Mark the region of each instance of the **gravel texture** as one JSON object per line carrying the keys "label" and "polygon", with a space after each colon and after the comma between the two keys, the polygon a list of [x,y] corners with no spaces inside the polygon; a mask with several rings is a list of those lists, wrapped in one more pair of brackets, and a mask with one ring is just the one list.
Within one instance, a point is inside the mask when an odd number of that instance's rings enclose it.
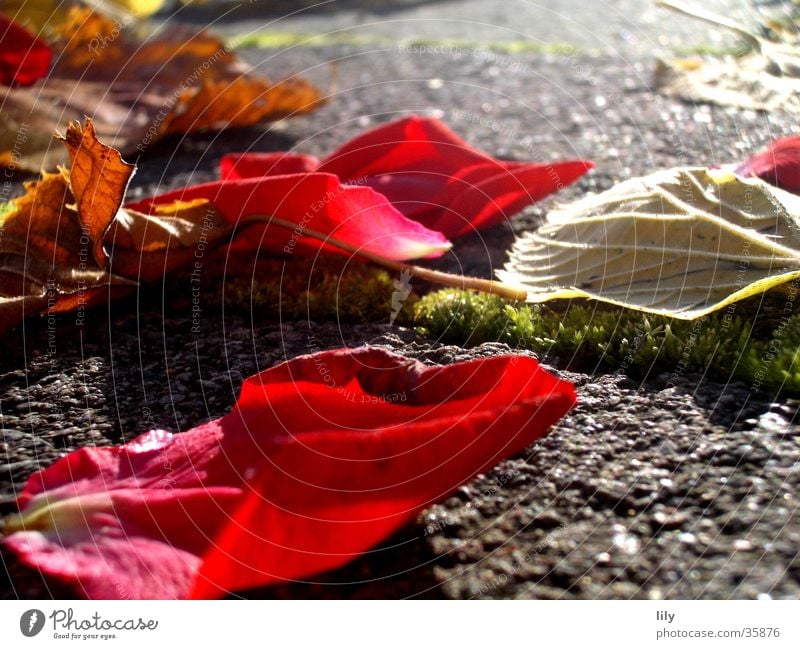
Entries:
{"label": "gravel texture", "polygon": [[[308,582],[242,595],[262,597],[639,598],[794,598],[800,593],[800,489],[800,432],[797,401],[753,390],[741,383],[711,383],[699,375],[649,377],[639,382],[620,375],[571,374],[558,359],[546,359],[578,386],[580,405],[543,440],[460,489],[453,497],[432,507],[390,541],[344,569]],[[689,105],[654,96],[648,86],[652,60],[643,54],[636,61],[577,53],[504,55],[466,51],[410,52],[397,47],[335,46],[243,51],[242,55],[271,74],[303,72],[326,86],[335,79],[334,101],[315,114],[262,129],[171,140],[141,158],[131,197],[213,178],[216,161],[225,151],[298,149],[320,155],[362,129],[412,111],[438,114],[468,141],[504,158],[593,158],[596,172],[560,195],[564,201],[624,178],[679,164],[717,164],[735,160],[795,126],[788,117]],[[383,345],[428,362],[441,363],[510,351],[503,345],[489,344],[473,349],[454,348],[387,324],[389,313],[372,324],[254,321],[246,311],[203,303],[202,334],[192,334],[189,286],[174,282],[91,311],[83,328],[76,327],[74,316],[32,320],[5,337],[0,365],[0,514],[14,511],[14,495],[29,474],[80,445],[118,443],[152,427],[181,430],[227,412],[244,377],[284,359],[314,350],[366,343]],[[506,225],[463,239],[437,267],[489,276],[501,263],[515,231],[536,226],[550,203],[545,202]],[[3,598],[67,596],[2,556],[0,590]]]}

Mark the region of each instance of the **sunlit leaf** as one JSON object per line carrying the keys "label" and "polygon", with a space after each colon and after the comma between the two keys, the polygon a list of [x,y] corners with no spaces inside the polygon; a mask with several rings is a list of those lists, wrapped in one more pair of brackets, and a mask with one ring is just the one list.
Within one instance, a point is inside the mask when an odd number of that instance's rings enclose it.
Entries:
{"label": "sunlit leaf", "polygon": [[[115,189],[124,188],[133,170],[119,160],[115,181],[118,187],[97,180],[94,171],[108,164],[109,155],[105,149],[93,146],[93,130],[72,125],[64,138],[75,147],[76,182],[73,187],[69,172],[45,173],[39,181],[26,184],[27,193],[14,201],[2,212],[0,248],[0,331],[13,326],[25,317],[43,311],[58,312],[94,304],[112,287],[130,287],[136,283],[106,272],[101,238],[119,209],[122,195]],[[99,196],[92,190],[102,186],[102,192]],[[85,217],[77,206],[86,207]]]}
{"label": "sunlit leaf", "polygon": [[515,241],[506,269],[498,273],[503,281],[525,286],[531,303],[555,299],[586,298],[684,319],[692,319],[800,277],[800,198],[755,179],[743,179],[730,172],[700,168],[677,168],[626,181],[604,193],[588,197],[550,213],[545,225]]}

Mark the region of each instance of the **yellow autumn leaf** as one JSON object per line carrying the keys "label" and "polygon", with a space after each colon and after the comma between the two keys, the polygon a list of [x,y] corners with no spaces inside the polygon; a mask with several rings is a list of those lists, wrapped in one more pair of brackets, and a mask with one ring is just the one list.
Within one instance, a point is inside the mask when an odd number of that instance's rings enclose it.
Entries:
{"label": "yellow autumn leaf", "polygon": [[113,8],[117,8],[122,10],[137,18],[143,18],[151,15],[159,11],[164,5],[164,0],[94,0],[88,4],[97,6],[100,10],[104,10],[108,12],[113,12]]}
{"label": "yellow autumn leaf", "polygon": [[558,299],[585,298],[682,319],[693,319],[800,277],[800,198],[755,179],[742,179],[727,171],[685,167],[670,169],[620,183],[609,191],[588,197],[550,213],[544,226],[519,238],[512,247],[509,263],[497,274],[504,282],[525,286],[530,303]]}
{"label": "yellow autumn leaf", "polygon": [[[54,26],[61,22],[71,9],[77,7],[79,3],[71,0],[5,0],[2,4],[2,11],[17,22],[24,25],[38,33],[47,32]],[[82,4],[111,16],[124,23],[132,19],[143,19],[159,11],[164,5],[164,0],[84,0]]]}

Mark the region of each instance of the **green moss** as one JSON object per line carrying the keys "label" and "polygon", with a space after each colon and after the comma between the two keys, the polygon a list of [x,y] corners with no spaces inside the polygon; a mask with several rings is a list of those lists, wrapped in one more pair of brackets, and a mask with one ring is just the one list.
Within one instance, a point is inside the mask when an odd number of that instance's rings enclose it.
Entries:
{"label": "green moss", "polygon": [[10,213],[14,210],[14,206],[13,202],[2,202],[0,205],[0,223],[4,219],[6,215]]}
{"label": "green moss", "polygon": [[[361,263],[345,263],[343,259],[326,257],[311,261],[259,261],[254,273],[252,267],[245,270],[227,268],[224,289],[225,308],[252,311],[255,316],[263,318],[306,319],[321,321],[364,322],[389,321],[392,313],[392,297],[395,290],[393,282],[398,280],[387,272]],[[402,308],[397,315],[397,322],[409,322],[412,308],[417,298],[412,292],[402,303]]]}
{"label": "green moss", "polygon": [[747,348],[742,361],[742,372],[747,376],[752,378],[754,386],[759,387],[764,386],[792,393],[800,393],[800,315],[793,315],[781,321],[766,340],[754,340]]}
{"label": "green moss", "polygon": [[[420,299],[389,272],[342,257],[327,256],[314,260],[277,261],[223,256],[217,259],[209,258],[203,269],[203,304],[224,303],[226,309],[250,312],[255,318],[352,322],[390,322],[398,292],[401,308],[393,322],[416,326],[419,331],[442,342],[473,346],[492,340],[535,351],[567,368],[586,371],[622,371],[634,377],[667,372],[677,377],[685,373],[700,373],[719,380],[743,379],[757,389],[800,394],[800,314],[793,314],[797,287],[782,293],[778,291],[738,303],[709,316],[691,322],[586,302],[533,305],[509,302],[492,295],[449,289],[433,292]],[[188,275],[171,276],[172,296],[191,285]]]}
{"label": "green moss", "polygon": [[426,295],[415,306],[415,323],[421,331],[444,342],[473,346],[488,341],[504,342],[514,347],[531,349],[576,370],[623,371],[636,378],[654,372],[678,375],[688,372],[698,372],[720,380],[738,378],[750,382],[755,388],[800,393],[800,314],[777,318],[776,303],[785,304],[785,298],[773,297],[746,302],[694,321],[684,321],[635,311],[572,303],[552,307],[511,303],[494,296],[454,290],[443,290]]}

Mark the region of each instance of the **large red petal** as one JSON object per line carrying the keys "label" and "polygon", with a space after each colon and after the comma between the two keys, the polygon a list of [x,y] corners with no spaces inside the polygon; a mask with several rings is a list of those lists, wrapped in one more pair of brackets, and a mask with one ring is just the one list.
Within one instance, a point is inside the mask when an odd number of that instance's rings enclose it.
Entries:
{"label": "large red petal", "polygon": [[0,13],[0,84],[8,86],[13,85],[30,85],[46,75],[50,68],[52,57],[51,49],[45,42],[35,36],[26,29]]}
{"label": "large red petal", "polygon": [[455,173],[464,167],[492,160],[490,156],[473,148],[437,119],[412,116],[370,130],[352,139],[322,160],[317,171],[333,173],[352,182],[365,179],[370,176],[399,172],[432,172],[445,175]]}
{"label": "large red petal", "polygon": [[250,227],[237,238],[241,244],[253,250],[259,249],[278,254],[292,254],[308,250],[318,250],[323,244],[302,234],[306,228],[320,232],[363,250],[396,260],[438,256],[450,248],[450,244],[443,235],[405,217],[382,196],[368,187],[342,185],[332,174],[312,173],[218,181],[189,187],[131,204],[132,209],[150,213],[153,206],[180,200],[208,199],[231,226],[249,215],[274,216],[296,224],[296,229],[264,225]]}
{"label": "large red petal", "polygon": [[384,350],[363,348],[313,354],[269,369],[246,381],[236,408],[226,417],[175,435],[154,431],[120,447],[78,450],[30,478],[19,501],[21,515],[7,519],[3,546],[26,564],[74,587],[79,593],[96,598],[202,597],[305,575],[338,566],[387,536],[429,503],[443,497],[466,480],[537,438],[574,404],[573,387],[549,375],[528,357],[499,357],[441,367],[427,367]]}
{"label": "large red petal", "polygon": [[319,160],[313,156],[288,152],[279,153],[250,153],[230,154],[223,156],[220,162],[220,179],[229,180],[277,175],[313,172],[319,164]]}
{"label": "large red petal", "polygon": [[[342,182],[368,186],[385,196],[402,214],[452,238],[500,223],[528,205],[572,183],[594,166],[588,161],[547,162],[537,163],[500,160],[472,147],[436,119],[411,116],[379,127],[357,136],[321,161],[316,171],[336,174]],[[222,175],[276,174],[276,154],[241,154],[223,159]],[[311,159],[303,159],[298,165],[311,165]]]}
{"label": "large red petal", "polygon": [[[469,479],[532,443],[576,403],[572,386],[553,377],[528,357],[495,357],[443,367],[427,367],[370,348],[357,354],[343,350],[330,355],[324,366],[316,356],[298,359],[282,366],[280,374],[264,375],[245,388],[242,398],[251,402],[245,418],[249,429],[258,430],[265,407],[253,407],[270,396],[269,424],[277,416],[289,429],[310,425],[318,428],[278,445],[240,508],[209,549],[193,592],[194,598],[214,597],[229,591],[305,577],[339,567],[384,539],[416,516],[423,507],[443,498]],[[350,408],[322,399],[323,392],[337,389]],[[306,402],[310,409],[304,413],[298,403]],[[271,398],[277,392],[283,395],[278,402]]]}

